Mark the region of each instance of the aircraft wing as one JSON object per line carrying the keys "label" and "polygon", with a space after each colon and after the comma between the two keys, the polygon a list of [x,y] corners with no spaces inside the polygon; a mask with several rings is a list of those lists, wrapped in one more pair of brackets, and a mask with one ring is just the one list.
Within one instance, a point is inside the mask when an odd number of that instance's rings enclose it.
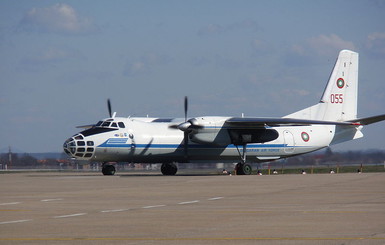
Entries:
{"label": "aircraft wing", "polygon": [[[360,121],[340,122],[327,121],[315,120],[302,119],[284,118],[243,118],[233,117],[226,121],[229,125],[237,127],[258,127],[262,128],[267,126],[268,127],[291,126],[307,126],[316,124],[321,125],[346,125],[346,126],[350,125],[355,126],[353,125],[358,125]],[[385,120],[385,117],[384,119],[381,120]]]}
{"label": "aircraft wing", "polygon": [[381,115],[379,115],[370,117],[357,119],[349,121],[349,122],[358,123],[362,125],[367,125],[378,122],[385,120],[385,114]]}

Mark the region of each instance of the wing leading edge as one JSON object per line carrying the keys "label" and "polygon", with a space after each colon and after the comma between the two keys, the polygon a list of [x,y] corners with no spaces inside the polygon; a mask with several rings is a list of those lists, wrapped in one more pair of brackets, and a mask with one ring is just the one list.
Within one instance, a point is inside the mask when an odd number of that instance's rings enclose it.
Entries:
{"label": "wing leading edge", "polygon": [[351,120],[348,122],[357,123],[363,125],[367,125],[379,122],[385,120],[385,114],[381,115],[379,115],[370,117],[357,119],[353,120]]}
{"label": "wing leading edge", "polygon": [[[244,118],[232,117],[225,122],[233,126],[240,127],[269,127],[292,126],[299,126],[322,125],[334,125],[355,126],[360,125],[360,121],[335,122],[331,121],[311,120],[305,119],[283,118]],[[385,120],[385,114],[383,120]]]}

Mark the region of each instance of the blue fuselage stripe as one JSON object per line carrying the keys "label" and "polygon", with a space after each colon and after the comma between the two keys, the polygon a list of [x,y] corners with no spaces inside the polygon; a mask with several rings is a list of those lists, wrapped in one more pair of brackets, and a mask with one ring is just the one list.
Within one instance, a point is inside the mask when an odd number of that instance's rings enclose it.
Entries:
{"label": "blue fuselage stripe", "polygon": [[[105,142],[99,145],[98,147],[124,148],[129,148],[133,147],[138,148],[144,148],[149,149],[147,148],[160,149],[173,149],[182,148],[185,146],[182,144],[150,144],[152,143],[146,144],[129,144],[125,143],[126,139],[121,141],[109,139]],[[204,145],[198,144],[189,144],[188,147],[192,149],[200,149],[204,148],[205,149],[226,148],[236,148],[236,146],[232,144],[225,146]],[[280,148],[285,147],[288,145],[286,144],[249,144],[248,143],[247,148]]]}

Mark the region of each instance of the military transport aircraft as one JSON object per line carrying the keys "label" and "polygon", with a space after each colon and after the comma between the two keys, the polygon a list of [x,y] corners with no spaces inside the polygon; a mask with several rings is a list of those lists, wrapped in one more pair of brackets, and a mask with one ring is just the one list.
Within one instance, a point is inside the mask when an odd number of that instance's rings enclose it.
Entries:
{"label": "military transport aircraft", "polygon": [[162,163],[161,169],[162,175],[175,175],[177,171],[176,163],[199,162],[232,162],[237,163],[236,168],[237,174],[244,175],[251,174],[252,170],[250,163],[257,162],[271,161],[314,151],[339,143],[363,137],[361,129],[366,125],[385,120],[385,114],[367,118],[357,118],[358,62],[358,53],[347,50],[341,50],[322,96],[318,104],[280,118],[240,117],[218,117],[210,116],[187,118],[188,102],[186,96],[184,103],[185,118],[179,119],[152,118],[142,117],[116,117],[116,112],[112,114],[110,100],[108,100],[109,117],[93,125],[83,126],[84,130],[67,139],[63,146],[65,152],[71,157],[76,159],[93,161],[102,163],[102,174],[107,175],[114,175],[115,167],[109,162],[152,163]]}

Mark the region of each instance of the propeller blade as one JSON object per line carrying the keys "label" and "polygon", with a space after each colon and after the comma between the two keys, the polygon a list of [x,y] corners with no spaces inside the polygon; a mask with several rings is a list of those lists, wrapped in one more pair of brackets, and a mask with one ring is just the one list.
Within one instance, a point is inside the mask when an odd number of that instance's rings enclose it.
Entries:
{"label": "propeller blade", "polygon": [[76,128],[82,128],[86,129],[91,128],[95,126],[95,124],[89,124],[91,125],[86,125],[76,126]]}
{"label": "propeller blade", "polygon": [[189,125],[192,125],[189,123],[187,123],[188,107],[188,98],[189,97],[185,96],[184,101],[184,107],[185,123],[183,123],[184,127],[180,125],[177,127],[181,130],[184,131],[184,156],[186,160],[187,162],[188,160],[188,136],[189,134],[188,129],[187,131]]}
{"label": "propeller blade", "polygon": [[108,99],[107,102],[108,110],[110,118],[111,116],[112,118],[112,112],[110,99]]}
{"label": "propeller blade", "polygon": [[186,130],[184,133],[184,157],[186,161],[187,163],[188,161],[188,134],[189,134]]}
{"label": "propeller blade", "polygon": [[184,108],[185,122],[187,122],[187,118],[188,106],[188,98],[189,97],[185,96],[184,101]]}

